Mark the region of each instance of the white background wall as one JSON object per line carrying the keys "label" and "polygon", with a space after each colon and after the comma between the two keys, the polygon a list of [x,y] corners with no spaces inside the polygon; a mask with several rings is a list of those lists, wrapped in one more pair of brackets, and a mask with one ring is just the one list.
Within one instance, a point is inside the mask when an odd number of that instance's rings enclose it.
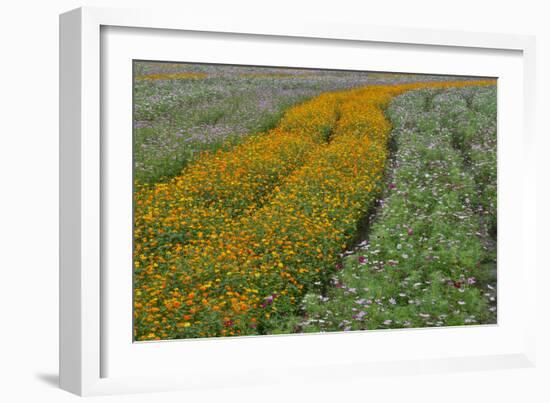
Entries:
{"label": "white background wall", "polygon": [[[549,13],[544,6],[547,2],[526,0],[519,2],[464,0],[450,2],[422,0],[362,1],[340,0],[293,1],[279,0],[250,2],[233,0],[220,1],[206,0],[185,1],[151,0],[76,1],[70,0],[13,0],[0,3],[0,46],[2,58],[0,62],[0,349],[0,400],[7,402],[29,401],[52,402],[76,401],[75,397],[56,388],[57,379],[58,207],[58,14],[81,5],[121,7],[183,7],[187,13],[230,15],[246,13],[250,18],[295,19],[305,18],[381,25],[534,34],[538,41],[538,92],[537,96],[539,169],[539,258],[545,262],[549,228],[548,211],[549,193],[547,189],[549,166],[547,154],[549,127],[547,117],[550,107],[545,91],[549,91],[550,47]],[[536,369],[403,377],[380,377],[335,384],[310,384],[299,387],[269,387],[117,397],[93,398],[100,401],[156,402],[167,401],[262,401],[326,401],[355,400],[461,402],[466,400],[498,402],[518,401],[535,402],[550,401],[550,392],[546,385],[550,382],[549,320],[550,316],[548,298],[544,297],[549,282],[548,274],[544,272],[540,275],[539,310],[540,326],[538,351],[539,365]]]}

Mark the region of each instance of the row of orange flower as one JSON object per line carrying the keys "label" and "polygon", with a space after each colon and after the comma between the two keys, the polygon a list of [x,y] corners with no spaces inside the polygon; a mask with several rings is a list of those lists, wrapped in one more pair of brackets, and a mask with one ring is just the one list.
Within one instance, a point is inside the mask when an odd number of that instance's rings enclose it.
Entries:
{"label": "row of orange flower", "polygon": [[[159,183],[152,186],[136,183],[134,195],[134,274],[135,304],[137,328],[159,328],[159,324],[147,320],[148,326],[140,326],[143,311],[148,313],[146,318],[151,319],[150,312],[159,314],[160,310],[157,296],[166,289],[165,282],[176,270],[176,263],[182,253],[183,246],[191,240],[206,238],[219,227],[230,224],[235,218],[254,210],[269,198],[274,188],[293,171],[303,165],[321,143],[325,142],[337,119],[337,105],[342,94],[330,92],[288,110],[277,128],[267,133],[252,136],[244,143],[228,151],[220,150],[214,153],[204,153],[196,163],[188,167],[178,176],[165,183]],[[147,332],[151,336],[158,332]]]}
{"label": "row of orange flower", "polygon": [[264,135],[255,137],[232,150],[206,155],[171,182],[138,189],[135,195],[135,338],[141,340],[289,332],[288,315],[295,312],[303,294],[308,288],[322,285],[337,261],[339,254],[355,235],[357,223],[365,214],[378,192],[386,160],[386,142],[391,128],[382,111],[392,97],[408,90],[428,86],[457,86],[474,84],[465,82],[372,86],[372,87],[323,95],[288,111],[278,128]]}

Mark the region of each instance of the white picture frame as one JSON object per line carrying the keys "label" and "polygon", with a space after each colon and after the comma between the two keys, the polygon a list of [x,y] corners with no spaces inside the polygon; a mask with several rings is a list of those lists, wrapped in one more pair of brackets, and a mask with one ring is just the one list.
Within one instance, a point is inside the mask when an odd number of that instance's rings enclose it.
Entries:
{"label": "white picture frame", "polygon": [[[107,261],[104,228],[110,225],[105,214],[111,169],[105,147],[117,147],[102,136],[112,124],[107,116],[118,110],[122,125],[127,114],[127,93],[132,81],[116,80],[126,86],[118,91],[106,75],[127,74],[123,62],[138,55],[132,54],[131,36],[141,35],[145,56],[153,60],[179,60],[162,51],[187,32],[196,38],[215,34],[215,41],[248,40],[257,44],[284,47],[295,42],[301,46],[326,46],[336,52],[343,47],[366,53],[363,44],[373,52],[390,47],[394,50],[381,58],[386,64],[410,50],[426,55],[425,61],[411,61],[407,72],[460,73],[465,68],[451,61],[470,53],[472,70],[488,76],[496,67],[487,64],[490,58],[510,54],[510,62],[502,61],[503,85],[519,98],[508,103],[499,90],[499,108],[521,108],[521,112],[509,120],[499,120],[499,132],[510,133],[508,149],[521,149],[520,168],[514,174],[499,162],[499,184],[519,212],[507,228],[514,228],[514,236],[504,234],[505,246],[517,243],[515,263],[520,267],[522,281],[515,282],[524,312],[534,312],[536,270],[534,244],[525,235],[535,232],[535,172],[534,145],[535,41],[531,36],[373,27],[321,22],[300,24],[232,19],[213,21],[164,11],[82,8],[60,15],[60,384],[63,389],[81,395],[90,395],[285,382],[365,376],[375,373],[402,374],[445,371],[527,367],[535,363],[534,320],[525,315],[520,318],[511,303],[499,303],[499,310],[510,311],[510,320],[495,327],[440,329],[324,335],[297,335],[289,337],[259,337],[134,344],[116,324],[125,322],[111,312],[123,312],[127,299],[117,305],[110,299],[106,280],[118,284],[119,278],[106,274]],[[399,343],[416,343],[419,347],[416,356],[398,348],[391,354],[376,356],[372,351],[369,360],[360,355],[344,360],[329,356],[318,361],[311,353],[311,346],[331,350],[344,336],[351,349],[368,338],[382,345],[393,338]],[[190,61],[269,64],[270,58],[260,51],[245,57],[235,41],[232,49],[240,58],[223,53],[206,59],[198,53]],[[430,350],[427,346],[445,339],[463,341],[465,348],[477,344],[479,348],[448,349]],[[311,57],[300,62],[300,67],[361,68],[348,61],[338,65],[335,60],[322,66]],[[209,365],[223,355],[234,359],[243,358],[237,367],[223,367],[209,371]],[[163,371],[141,371],[138,364],[149,362],[165,363]],[[167,364],[167,357],[185,353],[190,359],[181,364]],[[107,58],[126,58],[111,69]],[[521,184],[521,191],[515,196],[505,189]],[[263,354],[270,358],[263,366],[253,359]],[[440,66],[432,54],[447,53]],[[507,203],[499,189],[499,210]],[[287,348],[294,352],[290,357],[278,359]],[[499,265],[501,244],[500,234],[502,214],[499,218]],[[513,285],[513,277],[508,277],[503,276],[505,284]],[[372,64],[370,70],[383,69],[384,64]],[[127,366],[110,366],[116,362],[128,362]],[[493,349],[486,348],[495,339]],[[119,105],[112,102],[124,98]],[[210,358],[201,363],[201,356]]]}

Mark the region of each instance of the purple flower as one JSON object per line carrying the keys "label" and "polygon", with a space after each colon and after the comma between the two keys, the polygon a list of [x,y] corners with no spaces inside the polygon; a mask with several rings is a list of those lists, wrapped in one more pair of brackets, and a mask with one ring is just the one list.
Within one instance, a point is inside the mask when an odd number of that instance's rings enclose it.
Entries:
{"label": "purple flower", "polygon": [[353,319],[360,320],[366,315],[366,312],[362,311],[360,311],[360,312],[352,316]]}
{"label": "purple flower", "polygon": [[392,182],[393,183],[391,183],[388,185],[389,189],[394,189],[396,188],[396,184]]}
{"label": "purple flower", "polygon": [[476,279],[474,277],[470,277],[467,279],[467,283],[470,285],[472,285],[476,283]]}
{"label": "purple flower", "polygon": [[412,228],[408,228],[407,232],[409,236],[413,235],[413,230]]}
{"label": "purple flower", "polygon": [[276,295],[274,294],[265,298],[263,303],[261,305],[262,308],[264,308],[268,305],[272,303],[273,303],[274,300]]}
{"label": "purple flower", "polygon": [[358,262],[361,264],[365,264],[366,263],[366,259],[365,256],[359,256],[358,258]]}

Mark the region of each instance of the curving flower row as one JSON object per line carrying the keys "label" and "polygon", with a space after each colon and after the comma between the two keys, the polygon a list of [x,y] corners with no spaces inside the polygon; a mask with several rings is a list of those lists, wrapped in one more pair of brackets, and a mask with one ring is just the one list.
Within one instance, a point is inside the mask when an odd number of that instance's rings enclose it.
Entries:
{"label": "curving flower row", "polygon": [[[183,245],[193,239],[207,238],[214,229],[230,224],[239,215],[248,213],[264,203],[270,196],[273,190],[288,174],[302,165],[321,143],[326,141],[336,122],[340,93],[325,94],[289,110],[285,115],[277,128],[267,133],[252,136],[244,143],[228,151],[218,151],[214,153],[204,153],[196,163],[188,167],[178,176],[165,183],[159,183],[152,186],[136,183],[134,195],[134,281],[136,318],[140,318],[139,311],[147,303],[155,313],[155,306],[158,302],[155,298],[165,287],[165,277],[176,270],[176,261],[181,257]],[[147,301],[141,302],[146,295]]]}
{"label": "curving flower row", "polygon": [[334,93],[321,96],[312,101],[293,108],[284,116],[278,128],[267,133],[252,136],[244,143],[228,151],[224,149],[214,153],[204,153],[196,163],[184,170],[182,174],[165,183],[159,183],[153,186],[136,184],[135,199],[135,215],[136,239],[153,230],[155,235],[174,237],[180,241],[199,236],[212,225],[218,225],[226,219],[256,208],[280,181],[296,168],[302,165],[319,144],[326,140],[336,121],[340,93]]}

